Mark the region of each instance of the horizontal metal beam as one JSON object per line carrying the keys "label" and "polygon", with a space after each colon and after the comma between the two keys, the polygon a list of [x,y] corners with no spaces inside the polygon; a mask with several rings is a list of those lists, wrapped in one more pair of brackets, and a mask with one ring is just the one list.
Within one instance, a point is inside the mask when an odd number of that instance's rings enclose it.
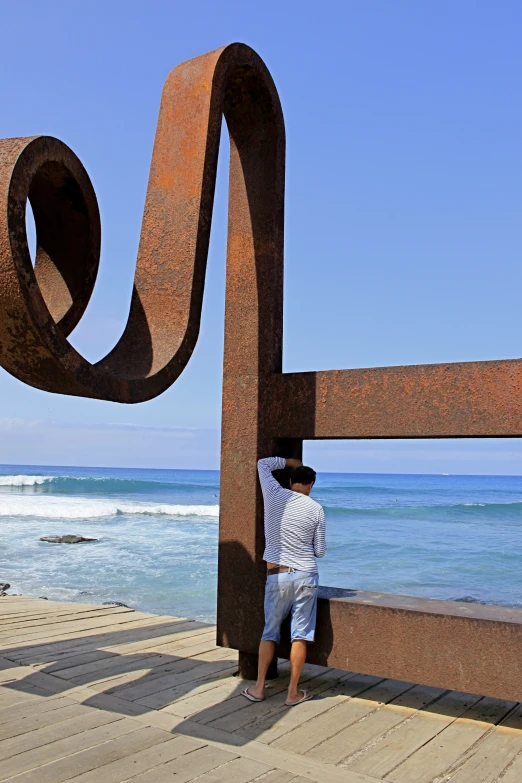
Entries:
{"label": "horizontal metal beam", "polygon": [[509,360],[423,365],[284,374],[275,374],[271,380],[271,407],[273,419],[274,436],[282,438],[319,439],[505,437],[522,437],[522,360]]}

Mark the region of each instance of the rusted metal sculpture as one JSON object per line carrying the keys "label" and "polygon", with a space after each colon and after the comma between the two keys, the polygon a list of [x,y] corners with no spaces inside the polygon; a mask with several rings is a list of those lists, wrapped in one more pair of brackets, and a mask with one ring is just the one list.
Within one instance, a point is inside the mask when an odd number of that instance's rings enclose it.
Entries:
{"label": "rusted metal sculpture", "polygon": [[[234,44],[181,64],[170,73],[164,88],[151,167],[129,320],[120,342],[101,362],[91,365],[66,340],[82,316],[94,286],[100,250],[100,224],[95,194],[82,164],[64,143],[45,137],[0,140],[0,362],[7,371],[28,384],[47,391],[129,403],[150,400],[172,385],[188,362],[198,338],[222,115],[226,117],[231,145],[227,263],[218,606],[218,641],[239,651],[242,673],[251,674],[262,623],[262,598],[264,582],[262,504],[256,477],[256,460],[263,454],[300,455],[304,439],[351,438],[422,438],[522,436],[522,363],[516,360],[289,374],[282,374],[283,250],[285,140],[283,116],[277,92],[266,66],[248,46]],[[310,651],[311,660],[344,668],[509,698],[522,699],[521,668],[522,612],[392,596],[334,591],[320,602],[317,642]],[[25,217],[27,198],[32,204],[37,231],[37,258],[33,271],[26,238]]]}

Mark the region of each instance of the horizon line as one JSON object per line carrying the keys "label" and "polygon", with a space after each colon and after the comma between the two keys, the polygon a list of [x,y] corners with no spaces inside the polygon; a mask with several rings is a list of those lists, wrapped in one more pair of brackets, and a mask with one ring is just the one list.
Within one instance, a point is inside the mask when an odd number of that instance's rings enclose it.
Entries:
{"label": "horizon line", "polygon": [[[27,463],[0,463],[0,468],[52,468],[57,469],[61,468],[74,469],[105,470],[118,470],[141,471],[145,470],[164,471],[197,472],[209,472],[220,473],[220,469],[208,468],[172,468],[142,467],[79,465],[67,465],[47,464],[41,463],[37,464]],[[386,472],[360,471],[342,471],[320,470],[316,473],[326,475],[352,475],[359,476],[363,475],[384,476],[416,476],[459,477],[499,477],[522,478],[522,474],[481,473],[425,472]]]}

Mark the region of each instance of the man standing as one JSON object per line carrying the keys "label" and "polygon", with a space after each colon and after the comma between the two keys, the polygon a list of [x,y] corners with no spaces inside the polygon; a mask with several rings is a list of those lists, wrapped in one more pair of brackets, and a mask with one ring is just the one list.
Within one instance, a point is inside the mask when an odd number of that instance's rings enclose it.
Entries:
{"label": "man standing", "polygon": [[[258,702],[263,700],[266,675],[280,637],[281,623],[291,614],[291,673],[286,705],[293,706],[311,699],[313,694],[298,688],[299,679],[306,659],[306,644],[314,641],[316,618],[318,575],[316,559],[325,555],[325,520],[323,508],[309,496],[316,479],[316,472],[298,460],[273,457],[259,460],[258,470],[264,501],[265,540],[266,544],[263,558],[267,563],[267,579],[265,593],[265,626],[259,648],[258,678],[254,687],[247,688],[241,693],[250,700]],[[293,469],[289,489],[282,488],[271,472],[286,467]]]}

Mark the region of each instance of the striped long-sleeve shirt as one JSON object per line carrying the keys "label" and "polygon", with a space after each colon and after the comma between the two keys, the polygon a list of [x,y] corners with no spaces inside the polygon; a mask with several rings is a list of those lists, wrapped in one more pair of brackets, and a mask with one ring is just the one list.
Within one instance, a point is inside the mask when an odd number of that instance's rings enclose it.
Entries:
{"label": "striped long-sleeve shirt", "polygon": [[322,506],[311,498],[305,495],[282,487],[274,477],[272,471],[284,468],[287,461],[279,456],[258,460],[258,470],[264,501],[265,550],[263,557],[265,561],[294,568],[298,570],[317,573],[316,559],[324,556],[326,551],[325,538],[325,518]]}

